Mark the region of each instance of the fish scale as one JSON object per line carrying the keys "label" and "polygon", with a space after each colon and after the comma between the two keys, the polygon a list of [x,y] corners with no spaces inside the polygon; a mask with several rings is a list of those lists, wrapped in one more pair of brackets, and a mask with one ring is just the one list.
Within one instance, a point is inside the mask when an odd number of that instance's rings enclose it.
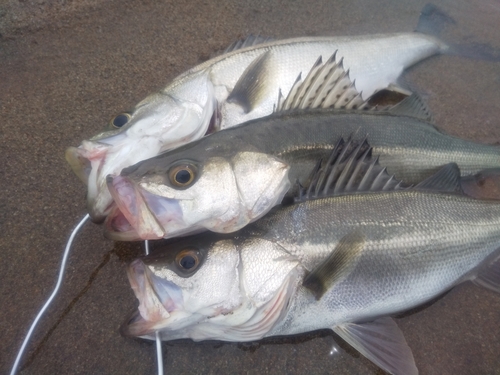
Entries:
{"label": "fish scale", "polygon": [[[180,205],[177,223],[188,233],[196,226],[219,232],[235,231],[247,223],[255,220],[280,201],[287,189],[287,200],[297,194],[297,187],[290,189],[283,184],[306,184],[311,172],[321,159],[328,159],[328,154],[342,138],[351,138],[354,144],[364,142],[365,138],[373,149],[372,154],[379,158],[380,165],[387,168],[387,173],[406,184],[416,184],[431,176],[442,166],[451,162],[456,162],[463,176],[471,175],[485,169],[500,168],[500,147],[475,143],[444,134],[428,123],[417,118],[383,112],[314,109],[282,112],[213,134],[198,141],[137,164],[122,171],[121,176],[112,180],[109,187],[121,210],[131,217],[136,233],[132,236],[145,239],[154,239],[159,237],[148,237],[150,230],[140,224],[155,209],[151,208],[167,199],[170,206],[174,203]],[[164,177],[171,168],[181,162],[195,163],[200,170],[199,177],[188,188],[176,189]],[[228,223],[222,223],[217,227],[208,222],[203,222],[196,202],[212,202],[204,212],[203,220],[218,208],[223,212],[236,204],[235,199],[242,201],[239,196],[248,197],[244,205],[237,205],[241,212],[231,211],[241,219]],[[246,182],[236,186],[238,193],[232,198],[217,190],[221,183],[231,184],[237,171],[242,171]],[[130,191],[137,197],[139,191],[148,196],[148,200],[137,215],[127,208]],[[128,238],[123,235],[129,228],[122,229],[112,224],[121,212],[109,214],[106,227],[107,233],[117,239]],[[260,154],[260,159],[275,157],[287,164],[287,176],[283,175],[283,166],[273,163],[278,169],[269,168],[262,162],[255,164],[256,157],[248,158],[243,156]],[[163,229],[165,238],[175,236],[174,222],[167,222],[156,215],[159,224]],[[255,192],[260,194],[259,211],[254,214],[252,200],[258,198]],[[224,169],[229,172],[216,178],[214,172]],[[120,189],[120,181],[129,189]],[[193,223],[191,229],[186,225],[187,221]],[[270,180],[268,172],[275,176]],[[272,179],[276,184],[269,185]]]}
{"label": "fish scale", "polygon": [[345,68],[349,69],[358,89],[364,90],[362,96],[367,97],[375,91],[396,85],[396,80],[405,68],[431,55],[444,51],[447,47],[436,38],[419,33],[400,33],[350,37],[310,37],[267,42],[239,49],[209,60],[180,75],[162,90],[147,97],[129,111],[119,115],[108,124],[107,128],[77,148],[71,146],[66,152],[66,158],[77,176],[88,185],[87,201],[92,221],[102,222],[112,209],[112,198],[106,187],[106,175],[118,175],[123,168],[203,137],[206,133],[228,128],[252,119],[270,115],[278,102],[279,92],[288,93],[300,71],[306,73],[320,56],[327,59],[336,51],[339,58],[343,58]]}
{"label": "fish scale", "polygon": [[[422,191],[416,188],[386,192],[373,192],[320,198],[273,209],[268,215],[238,231],[233,236],[211,233],[193,236],[157,248],[155,256],[134,260],[128,272],[132,285],[144,284],[144,275],[154,282],[146,288],[134,290],[143,310],[153,313],[142,316],[137,314],[124,325],[124,333],[149,339],[156,329],[164,341],[190,337],[194,340],[217,339],[228,341],[252,341],[263,337],[291,335],[327,328],[332,329],[364,355],[391,374],[418,374],[410,349],[401,332],[388,316],[406,311],[433,299],[463,281],[470,280],[500,292],[500,202],[476,200],[454,192],[459,178],[447,179],[447,173],[440,173],[441,179],[449,181],[447,188],[431,191]],[[158,307],[141,302],[154,300],[154,290],[164,290],[162,303],[171,307],[176,317],[148,320]],[[194,248],[200,255],[199,266],[187,271],[174,266],[171,260]],[[217,301],[208,294],[199,294],[209,284],[211,290],[224,290],[229,285],[242,285],[223,301]],[[226,260],[239,254],[239,262],[235,264]],[[318,293],[315,279],[323,284],[324,290]],[[443,171],[459,173],[455,166]],[[175,303],[170,296],[183,296]],[[220,303],[224,305],[224,313],[220,314]]]}
{"label": "fish scale", "polygon": [[[283,324],[287,332],[278,326],[268,335],[292,334],[323,328],[348,321],[372,319],[380,315],[393,314],[416,306],[445,291],[460,282],[500,245],[500,204],[484,201],[479,201],[456,195],[433,194],[410,191],[398,191],[389,193],[371,193],[360,195],[349,195],[305,202],[300,209],[292,206],[278,209],[238,233],[238,237],[244,237],[245,233],[265,239],[275,242],[298,258],[307,269],[312,269],[318,261],[325,258],[345,235],[359,228],[366,237],[366,245],[362,256],[352,274],[333,288],[319,301],[313,301],[308,294],[302,299],[299,292]],[[311,319],[311,314],[306,314],[311,304],[319,304],[325,318]],[[308,223],[306,230],[296,231],[297,220]],[[325,325],[324,319],[330,323]]]}

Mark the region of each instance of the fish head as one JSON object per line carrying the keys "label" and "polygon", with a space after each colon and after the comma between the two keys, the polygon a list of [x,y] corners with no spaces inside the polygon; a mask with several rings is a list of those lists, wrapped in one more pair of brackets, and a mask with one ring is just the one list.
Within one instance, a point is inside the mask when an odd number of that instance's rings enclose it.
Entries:
{"label": "fish head", "polygon": [[112,208],[112,198],[107,189],[106,175],[118,175],[122,169],[146,159],[153,157],[164,151],[172,149],[200,138],[206,133],[216,105],[212,85],[206,76],[200,76],[190,84],[199,83],[198,91],[189,96],[189,92],[167,89],[149,96],[139,103],[133,110],[121,113],[113,118],[108,124],[104,130],[89,140],[83,141],[79,148],[71,147],[66,151],[66,158],[75,173],[88,187],[87,200],[90,215],[95,222],[102,222]]}
{"label": "fish head", "polygon": [[128,238],[131,228],[143,239],[169,238],[208,230],[221,233],[233,232],[262,216],[279,203],[291,185],[288,178],[289,165],[274,156],[254,151],[242,150],[227,152],[211,148],[203,152],[197,157],[193,157],[192,147],[186,146],[184,152],[175,152],[169,156],[163,155],[122,171],[121,175],[109,179],[109,190],[120,210],[107,218],[106,229],[108,237],[117,240]]}
{"label": "fish head", "polygon": [[160,331],[163,340],[190,338],[196,341],[211,339],[231,341],[249,341],[258,339],[264,336],[281,320],[286,313],[289,301],[298,284],[297,261],[293,259],[276,244],[259,238],[243,240],[239,242],[226,236],[211,233],[191,237],[171,244],[150,255],[133,261],[128,269],[128,278],[139,303],[138,311],[122,327],[122,331],[125,335],[153,338],[156,331]]}

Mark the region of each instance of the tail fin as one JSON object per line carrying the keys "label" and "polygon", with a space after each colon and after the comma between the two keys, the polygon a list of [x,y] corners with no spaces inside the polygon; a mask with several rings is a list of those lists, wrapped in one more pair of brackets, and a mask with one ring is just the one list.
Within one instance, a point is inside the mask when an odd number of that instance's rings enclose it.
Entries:
{"label": "tail fin", "polygon": [[418,32],[435,36],[440,37],[442,31],[446,25],[456,25],[456,21],[441,10],[433,4],[429,3],[424,6],[421,12],[418,22],[416,30]]}
{"label": "tail fin", "polygon": [[500,52],[487,43],[463,43],[446,40],[446,36],[441,35],[446,31],[452,27],[457,27],[457,22],[443,11],[433,4],[428,3],[423,7],[417,26],[416,31],[437,37],[442,40],[450,47],[442,52],[446,54],[460,56],[473,59],[497,62],[500,61]]}

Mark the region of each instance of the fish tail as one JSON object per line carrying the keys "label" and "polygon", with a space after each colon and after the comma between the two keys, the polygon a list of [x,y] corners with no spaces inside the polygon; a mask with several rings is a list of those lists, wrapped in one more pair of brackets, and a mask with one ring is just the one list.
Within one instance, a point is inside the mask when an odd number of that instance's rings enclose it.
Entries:
{"label": "fish tail", "polygon": [[423,8],[415,31],[433,36],[443,41],[447,45],[442,47],[441,52],[445,54],[459,56],[479,60],[493,61],[496,62],[500,61],[500,51],[496,49],[489,44],[485,43],[465,43],[458,41],[447,41],[445,34],[461,35],[464,40],[466,35],[462,32],[454,33],[446,33],[449,29],[457,27],[457,22],[434,4],[428,3]]}

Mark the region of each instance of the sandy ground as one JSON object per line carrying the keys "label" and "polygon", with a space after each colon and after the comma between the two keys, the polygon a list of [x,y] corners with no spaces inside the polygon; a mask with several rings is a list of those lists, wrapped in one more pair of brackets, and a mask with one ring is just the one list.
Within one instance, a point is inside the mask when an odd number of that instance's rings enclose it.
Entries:
{"label": "sandy ground", "polygon": [[[350,35],[414,30],[423,1],[317,1],[310,5],[305,1],[192,1],[187,3],[168,1],[0,1],[0,138],[2,161],[0,165],[0,205],[0,374],[8,372],[31,322],[55,284],[61,254],[71,230],[85,214],[85,189],[64,161],[64,150],[99,131],[109,119],[169,82],[174,76],[201,62],[239,37],[254,32],[279,38],[308,35]],[[143,251],[139,244],[116,244],[103,238],[100,226],[89,223],[77,237],[61,292],[35,332],[22,365],[22,374],[156,374],[155,351],[153,343],[121,337],[117,330],[127,314],[138,305],[125,276],[126,262]],[[427,307],[397,320],[413,352],[421,374],[500,374],[500,296],[466,282]],[[177,342],[163,344],[166,374],[205,374],[238,373],[261,374],[381,374],[377,368],[328,331],[289,339],[242,344]],[[427,98],[437,125],[446,132],[473,140],[491,143],[500,142],[500,64],[441,55],[421,63],[406,74],[406,79]],[[436,2],[458,22],[456,39],[486,43],[500,50],[500,2],[492,0],[474,2],[448,0]],[[336,344],[337,354],[329,355]]]}

